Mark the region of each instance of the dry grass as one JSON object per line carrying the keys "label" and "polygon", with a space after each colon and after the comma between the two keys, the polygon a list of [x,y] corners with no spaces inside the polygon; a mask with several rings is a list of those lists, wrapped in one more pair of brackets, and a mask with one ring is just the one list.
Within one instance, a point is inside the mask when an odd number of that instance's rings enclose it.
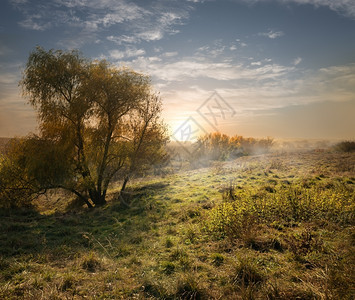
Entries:
{"label": "dry grass", "polygon": [[[129,196],[123,205],[117,200],[115,187],[111,188],[109,204],[91,211],[80,207],[66,211],[70,199],[60,192],[39,200],[36,210],[24,210],[1,212],[0,227],[0,299],[260,299],[354,299],[355,266],[354,203],[355,176],[354,172],[355,158],[354,153],[314,152],[274,154],[246,157],[215,167],[188,171],[159,178],[149,178],[135,182],[128,190]],[[214,222],[213,215],[224,205],[230,205],[233,213],[241,204],[246,205],[230,224],[232,230],[227,232],[218,227],[206,226]],[[251,201],[263,206],[265,210],[252,210]],[[318,204],[308,209],[307,198]],[[334,197],[333,207],[325,200]],[[227,210],[224,222],[229,217]],[[324,203],[323,211],[319,204]]]}

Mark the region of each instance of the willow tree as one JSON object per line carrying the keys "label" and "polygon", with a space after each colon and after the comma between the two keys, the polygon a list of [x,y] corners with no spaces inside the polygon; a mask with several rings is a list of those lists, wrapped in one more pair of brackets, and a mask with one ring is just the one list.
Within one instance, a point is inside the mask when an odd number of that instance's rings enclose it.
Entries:
{"label": "willow tree", "polygon": [[[165,128],[160,119],[161,107],[160,97],[152,91],[149,77],[127,68],[117,68],[105,61],[92,61],[85,58],[77,51],[45,50],[38,46],[30,55],[20,84],[30,103],[37,110],[40,133],[36,138],[51,145],[48,149],[52,153],[65,153],[65,156],[45,155],[48,161],[38,173],[49,175],[39,179],[44,188],[62,188],[73,192],[90,207],[104,204],[108,187],[111,181],[119,177],[124,180],[123,189],[132,175],[154,163],[164,156],[164,146],[167,141]],[[54,175],[50,168],[58,166],[58,158],[64,167],[60,168],[65,176]]]}

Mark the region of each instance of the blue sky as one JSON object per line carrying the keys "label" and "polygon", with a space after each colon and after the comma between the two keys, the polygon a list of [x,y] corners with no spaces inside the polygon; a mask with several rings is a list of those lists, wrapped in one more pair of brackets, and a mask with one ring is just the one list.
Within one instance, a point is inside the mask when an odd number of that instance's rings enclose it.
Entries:
{"label": "blue sky", "polygon": [[35,114],[20,94],[18,82],[30,51],[39,45],[47,49],[80,49],[84,55],[93,59],[105,59],[119,66],[128,66],[150,75],[156,90],[160,92],[164,103],[164,118],[175,135],[188,120],[193,120],[190,126],[207,131],[218,130],[226,133],[260,137],[293,138],[349,139],[354,138],[355,116],[355,1],[343,0],[180,0],[119,1],[113,0],[1,0],[0,16],[0,136],[24,135],[36,128]]}

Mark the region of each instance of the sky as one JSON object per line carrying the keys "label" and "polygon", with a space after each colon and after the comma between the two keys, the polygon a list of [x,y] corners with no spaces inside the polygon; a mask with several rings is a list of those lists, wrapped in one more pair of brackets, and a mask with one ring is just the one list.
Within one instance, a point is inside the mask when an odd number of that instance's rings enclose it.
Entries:
{"label": "sky", "polygon": [[199,135],[212,131],[256,137],[321,139],[355,139],[355,0],[127,0],[1,0],[0,7],[0,137],[22,136],[37,130],[36,114],[22,95],[18,84],[30,52],[38,45],[46,49],[79,49],[85,57],[93,59],[105,59],[118,67],[127,66],[151,76],[154,89],[159,92],[163,101],[163,118],[168,125],[173,140],[193,140]]}

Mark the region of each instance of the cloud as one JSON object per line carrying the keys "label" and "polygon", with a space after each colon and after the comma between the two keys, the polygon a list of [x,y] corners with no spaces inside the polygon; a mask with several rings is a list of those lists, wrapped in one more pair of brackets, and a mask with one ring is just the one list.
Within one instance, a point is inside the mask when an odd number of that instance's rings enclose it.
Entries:
{"label": "cloud", "polygon": [[[229,119],[230,125],[235,127],[239,120],[243,117],[268,115],[277,109],[298,106],[305,106],[310,104],[338,102],[338,103],[354,101],[355,97],[355,64],[345,66],[335,66],[314,71],[308,71],[300,73],[295,77],[296,73],[286,74],[278,77],[277,80],[264,81],[260,81],[256,84],[250,82],[245,85],[234,85],[227,84],[214,88],[236,112],[237,119]],[[198,84],[196,85],[189,85],[182,89],[169,87],[168,89],[162,91],[162,95],[165,102],[165,114],[173,124],[179,125],[190,115],[199,117],[195,110],[212,94],[211,84],[204,87]],[[219,86],[215,83],[214,87]]]}
{"label": "cloud", "polygon": [[165,52],[163,55],[166,57],[171,57],[179,55],[178,54],[178,52],[174,51],[176,52]]}
{"label": "cloud", "polygon": [[123,54],[119,53],[117,56],[118,63],[130,66],[134,69],[147,73],[153,76],[158,82],[163,81],[170,83],[179,82],[185,82],[191,79],[199,80],[204,79],[212,79],[216,81],[248,80],[257,81],[275,79],[292,71],[294,67],[288,67],[269,63],[264,65],[251,68],[242,64],[236,64],[228,60],[216,62],[207,58],[202,58],[197,54],[196,56],[181,58],[176,57],[175,61],[153,61],[148,57],[139,57],[130,61],[119,61]]}
{"label": "cloud", "polygon": [[315,6],[315,7],[326,6],[332,10],[352,18],[355,18],[355,2],[351,0],[281,0],[284,2],[294,2],[300,4],[311,4]]}
{"label": "cloud", "polygon": [[18,83],[19,79],[18,75],[13,73],[1,73],[0,76],[0,84],[16,84]]}
{"label": "cloud", "polygon": [[115,60],[119,60],[124,58],[128,58],[132,57],[141,56],[145,54],[145,50],[144,49],[128,48],[124,51],[114,50],[109,51],[110,58]]}
{"label": "cloud", "polygon": [[301,63],[302,62],[302,58],[298,57],[293,60],[293,65],[295,65],[295,66]]}
{"label": "cloud", "polygon": [[41,15],[39,14],[36,14],[28,16],[25,19],[19,22],[19,25],[24,28],[27,29],[39,31],[43,31],[50,28],[52,26],[51,22],[42,22],[41,19]]}
{"label": "cloud", "polygon": [[[148,5],[143,5],[142,3],[124,0],[117,1],[113,0],[56,0],[50,1],[40,0],[33,3],[22,0],[11,0],[10,3],[23,14],[23,19],[18,23],[21,27],[32,30],[43,31],[53,28],[60,28],[66,37],[62,38],[61,44],[71,44],[76,46],[80,46],[86,42],[94,42],[99,40],[98,36],[102,37],[103,32],[111,30],[106,39],[119,45],[138,43],[142,41],[154,41],[162,39],[164,36],[178,33],[180,31],[175,27],[181,25],[189,18],[190,5],[185,7],[176,5],[173,2],[154,0]],[[118,31],[121,35],[116,35],[111,31]]]}
{"label": "cloud", "polygon": [[257,35],[262,36],[263,36],[267,37],[271,39],[275,39],[284,35],[285,34],[281,31],[276,31],[270,30],[267,32],[262,32]]}
{"label": "cloud", "polygon": [[[210,45],[206,45],[198,48],[196,51],[195,55],[200,58],[202,57],[211,58],[215,58],[223,54],[227,46],[222,44],[222,40],[216,40]],[[237,49],[235,45],[232,45],[236,48],[233,48],[229,47],[229,50],[233,51],[233,50]]]}
{"label": "cloud", "polygon": [[[270,113],[270,110],[298,105],[307,105],[313,103],[355,100],[355,63],[347,66],[336,66],[315,70],[309,70],[295,67],[302,62],[302,57],[297,57],[292,61],[292,65],[283,65],[275,63],[269,58],[258,60],[247,60],[243,63],[232,60],[212,57],[206,55],[200,56],[201,53],[208,53],[213,49],[214,45],[206,45],[199,48],[195,55],[186,57],[170,56],[169,61],[156,57],[137,57],[130,61],[125,61],[121,63],[130,66],[134,69],[151,75],[154,83],[160,90],[164,100],[166,110],[169,118],[182,119],[196,107],[191,104],[202,103],[211,93],[215,89],[231,104],[240,115]],[[167,57],[162,52],[161,58]]]}
{"label": "cloud", "polygon": [[[316,7],[327,7],[332,10],[338,13],[339,14],[346,16],[350,18],[355,19],[355,1],[351,0],[278,0],[279,3],[287,5],[287,4],[294,3],[301,5],[307,4],[312,5]],[[265,0],[236,0],[239,2],[244,2],[250,4],[254,4],[260,2],[265,2]]]}
{"label": "cloud", "polygon": [[233,45],[229,47],[230,52],[231,51],[233,51],[237,50],[237,46],[235,45]]}
{"label": "cloud", "polygon": [[107,40],[111,41],[117,44],[118,45],[127,44],[125,43],[132,44],[136,43],[138,42],[138,38],[135,36],[121,35],[123,36],[112,36],[112,35],[107,37]]}

